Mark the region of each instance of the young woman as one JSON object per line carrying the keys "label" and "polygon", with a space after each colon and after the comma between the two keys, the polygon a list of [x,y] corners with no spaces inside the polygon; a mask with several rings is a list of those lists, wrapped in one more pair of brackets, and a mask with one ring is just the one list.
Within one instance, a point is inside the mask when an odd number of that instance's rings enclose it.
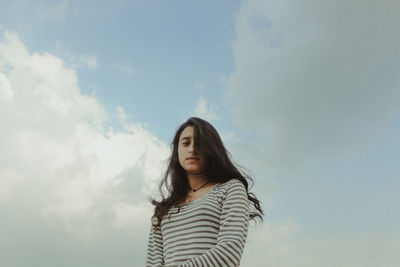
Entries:
{"label": "young woman", "polygon": [[[152,200],[155,207],[148,244],[146,266],[152,267],[165,266],[179,266],[183,267],[200,266],[239,266],[247,234],[249,219],[262,216],[263,212],[257,199],[253,194],[248,192],[248,180],[252,182],[251,178],[245,176],[231,161],[229,152],[225,148],[219,135],[211,124],[199,118],[191,118],[179,127],[171,144],[172,152],[168,167],[160,185],[162,200],[160,201]],[[161,190],[165,184],[169,194],[166,198]]]}

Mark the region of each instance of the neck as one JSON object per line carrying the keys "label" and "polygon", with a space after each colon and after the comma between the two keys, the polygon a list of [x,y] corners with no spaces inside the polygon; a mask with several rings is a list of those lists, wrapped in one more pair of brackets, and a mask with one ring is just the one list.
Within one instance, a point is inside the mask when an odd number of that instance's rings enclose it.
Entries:
{"label": "neck", "polygon": [[187,176],[189,184],[191,188],[197,188],[201,186],[206,183],[207,183],[208,180],[204,173],[198,174],[189,174],[188,172]]}

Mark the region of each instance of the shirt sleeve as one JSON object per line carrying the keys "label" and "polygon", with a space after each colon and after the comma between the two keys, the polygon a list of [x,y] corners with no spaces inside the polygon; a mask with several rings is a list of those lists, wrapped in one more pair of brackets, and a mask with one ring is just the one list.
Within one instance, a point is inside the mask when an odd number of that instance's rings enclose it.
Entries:
{"label": "shirt sleeve", "polygon": [[146,265],[146,267],[157,267],[164,266],[163,249],[163,245],[162,236],[160,228],[155,228],[152,224],[150,231],[147,250]]}
{"label": "shirt sleeve", "polygon": [[249,220],[249,204],[246,190],[243,184],[239,181],[235,180],[227,191],[222,206],[222,216],[220,220],[220,227],[217,239],[217,245],[200,256],[190,260],[184,264],[180,265],[182,267],[205,267],[220,266],[233,267],[239,266],[244,246],[247,236]]}

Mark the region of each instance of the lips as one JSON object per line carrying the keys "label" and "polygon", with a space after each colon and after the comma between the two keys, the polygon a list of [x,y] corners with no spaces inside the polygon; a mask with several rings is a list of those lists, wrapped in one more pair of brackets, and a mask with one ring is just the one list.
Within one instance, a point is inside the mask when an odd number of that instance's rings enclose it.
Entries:
{"label": "lips", "polygon": [[188,157],[187,160],[199,160],[199,158],[195,157]]}

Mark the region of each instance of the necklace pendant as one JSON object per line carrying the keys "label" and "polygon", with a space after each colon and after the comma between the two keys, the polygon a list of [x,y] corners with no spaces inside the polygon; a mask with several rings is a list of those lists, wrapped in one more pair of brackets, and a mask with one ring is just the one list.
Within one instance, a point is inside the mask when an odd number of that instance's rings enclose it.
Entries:
{"label": "necklace pendant", "polygon": [[194,192],[195,192],[202,188],[206,185],[210,183],[208,182],[207,182],[201,186],[200,187],[196,189],[192,189],[190,186],[190,189]]}

